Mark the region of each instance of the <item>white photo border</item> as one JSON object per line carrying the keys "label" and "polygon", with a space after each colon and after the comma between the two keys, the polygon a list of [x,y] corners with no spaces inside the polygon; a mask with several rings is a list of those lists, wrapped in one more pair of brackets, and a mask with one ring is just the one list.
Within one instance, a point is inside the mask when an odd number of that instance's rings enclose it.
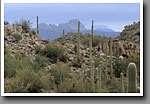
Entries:
{"label": "white photo border", "polygon": [[[144,96],[143,93],[143,72],[144,68],[143,63],[143,30],[143,0],[1,0],[1,96]],[[4,3],[140,3],[140,70],[140,93],[4,93]]]}

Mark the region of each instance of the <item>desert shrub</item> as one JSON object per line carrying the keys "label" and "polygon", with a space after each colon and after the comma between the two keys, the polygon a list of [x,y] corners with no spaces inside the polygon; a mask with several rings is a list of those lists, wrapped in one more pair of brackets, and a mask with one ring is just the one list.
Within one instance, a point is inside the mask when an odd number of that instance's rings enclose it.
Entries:
{"label": "desert shrub", "polygon": [[10,55],[9,46],[5,44],[4,45],[4,55],[9,56]]}
{"label": "desert shrub", "polygon": [[87,89],[91,86],[88,86],[88,83],[84,82],[84,79],[83,81],[81,77],[78,77],[78,75],[75,75],[72,79],[72,87],[70,91],[74,93],[83,93],[88,92],[89,89]]}
{"label": "desert shrub", "polygon": [[14,34],[12,35],[15,40],[15,41],[20,42],[18,41],[22,40],[22,37],[18,34]]}
{"label": "desert shrub", "polygon": [[69,70],[68,66],[67,66],[64,64],[60,63],[56,63],[56,65],[52,67],[52,71],[51,69],[52,73],[53,77],[54,76],[56,86],[57,85],[59,85],[65,81],[69,78]]}
{"label": "desert shrub", "polygon": [[83,45],[85,45],[89,47],[89,37],[85,36],[87,37],[82,38],[82,40],[81,40]]}
{"label": "desert shrub", "polygon": [[16,21],[15,24],[15,25],[20,26],[21,26],[24,31],[25,33],[26,31],[26,33],[30,31],[31,27],[32,22],[31,24],[30,20],[26,20],[22,19],[20,22]]}
{"label": "desert shrub", "polygon": [[73,66],[76,67],[81,67],[82,63],[82,61],[83,57],[81,55],[79,58],[76,56],[72,63]]}
{"label": "desert shrub", "polygon": [[83,93],[84,91],[84,93],[88,91],[88,89],[90,86],[87,87],[87,83],[84,82],[79,74],[80,73],[71,73],[70,78],[66,78],[68,79],[59,84],[58,88],[58,92],[62,92],[75,93]]}
{"label": "desert shrub", "polygon": [[108,88],[109,93],[119,93],[121,89],[120,90],[121,85],[120,87],[120,81],[114,78],[109,84],[107,90]]}
{"label": "desert shrub", "polygon": [[[107,42],[109,38],[107,37],[103,37],[96,35],[94,35],[94,39],[92,40],[94,40],[92,46],[93,44],[93,47],[97,46],[99,43],[103,44]],[[82,41],[82,44],[88,46],[89,48],[89,34],[88,34],[84,36],[81,41]]]}
{"label": "desert shrub", "polygon": [[128,64],[132,62],[136,64],[138,74],[140,75],[140,54],[135,54],[128,56],[128,58],[125,58],[124,61],[125,64]]}
{"label": "desert shrub", "polygon": [[113,67],[114,71],[113,74],[114,72],[115,77],[120,77],[120,74],[121,72],[126,73],[128,64],[126,64],[125,65],[124,60],[119,59],[119,56],[117,56],[113,63]]}
{"label": "desert shrub", "polygon": [[95,67],[96,68],[98,68],[102,63],[103,65],[102,59],[97,57],[95,59],[94,57]]}
{"label": "desert shrub", "polygon": [[4,76],[7,77],[11,77],[15,76],[16,70],[21,68],[19,60],[16,59],[16,58],[9,56],[5,55],[4,60]]}
{"label": "desert shrub", "polygon": [[8,21],[4,21],[4,25],[6,25],[10,23]]}
{"label": "desert shrub", "polygon": [[5,79],[5,92],[20,93],[38,93],[42,91],[42,92],[46,92],[50,91],[51,87],[52,83],[51,85],[50,75],[46,74],[42,72],[43,73],[37,73],[32,69],[26,69],[26,68],[22,70],[17,70],[16,75],[16,76],[9,79]]}
{"label": "desert shrub", "polygon": [[39,54],[38,53],[35,57],[34,63],[33,66],[34,69],[37,70],[44,68],[46,65],[46,61],[47,61],[46,57],[42,56]]}
{"label": "desert shrub", "polygon": [[10,77],[8,78],[13,77],[14,77],[16,73],[17,70],[21,70],[25,68],[33,69],[37,71],[38,71],[44,68],[46,65],[47,60],[46,57],[40,55],[36,55],[35,58],[36,59],[32,62],[31,60],[24,56],[19,54],[19,52],[16,52],[16,53],[15,57],[12,56],[8,54],[5,54],[5,55],[4,59],[5,57],[4,63],[5,67],[4,65],[4,71],[5,69],[4,73],[5,77]]}
{"label": "desert shrub", "polygon": [[4,60],[4,73],[5,77],[10,77],[8,78],[13,77],[14,77],[16,73],[17,70],[21,70],[25,68],[29,69],[28,68],[32,69],[30,68],[34,69],[35,67],[36,64],[37,66],[37,62],[32,62],[26,57],[20,57],[20,58],[9,55],[5,55]]}
{"label": "desert shrub", "polygon": [[67,79],[67,80],[63,82],[58,85],[58,92],[64,93],[68,93],[71,92],[72,86],[72,80],[71,79]]}
{"label": "desert shrub", "polygon": [[47,57],[50,58],[53,63],[56,63],[58,61],[67,62],[67,61],[69,57],[68,56],[68,52],[66,48],[59,44],[55,42],[49,42],[48,45],[47,43],[43,49],[41,46],[36,47],[36,52],[42,54],[42,55]]}
{"label": "desert shrub", "polygon": [[42,45],[35,45],[35,47],[34,47],[37,55],[38,54],[44,54],[45,50],[44,52],[44,49]]}

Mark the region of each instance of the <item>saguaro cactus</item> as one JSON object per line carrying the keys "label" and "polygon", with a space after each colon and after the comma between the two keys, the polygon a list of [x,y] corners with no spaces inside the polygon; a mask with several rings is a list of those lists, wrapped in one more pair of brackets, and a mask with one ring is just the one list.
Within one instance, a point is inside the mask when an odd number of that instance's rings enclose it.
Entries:
{"label": "saguaro cactus", "polygon": [[120,73],[121,81],[121,93],[124,93],[124,77],[123,73]]}
{"label": "saguaro cactus", "polygon": [[107,64],[108,62],[107,53],[108,55],[107,50],[107,46],[106,44],[106,48],[105,57],[106,59],[105,64],[105,85],[108,80],[108,71]]}
{"label": "saguaro cactus", "polygon": [[101,92],[101,85],[102,87],[101,78],[102,71],[100,66],[99,65],[98,76],[98,92]]}
{"label": "saguaro cactus", "polygon": [[39,36],[39,30],[38,19],[38,15],[37,17],[37,33]]}
{"label": "saguaro cactus", "polygon": [[137,71],[135,63],[130,63],[128,66],[128,93],[136,93],[137,91],[137,81],[136,80],[137,73],[136,69]]}
{"label": "saguaro cactus", "polygon": [[93,29],[93,25],[94,21],[92,19],[92,43],[93,45],[94,38]]}
{"label": "saguaro cactus", "polygon": [[80,57],[80,21],[78,21],[78,39],[77,52],[77,56],[79,60]]}
{"label": "saguaro cactus", "polygon": [[110,36],[110,75],[112,79],[113,72],[112,59],[112,38]]}
{"label": "saguaro cactus", "polygon": [[94,90],[94,74],[93,71],[94,73],[93,69],[94,71],[93,67],[94,63],[93,65],[92,51],[92,36],[91,34],[89,38],[89,42],[90,54],[90,78],[91,82],[92,90]]}
{"label": "saguaro cactus", "polygon": [[63,43],[64,41],[64,28],[63,30]]}

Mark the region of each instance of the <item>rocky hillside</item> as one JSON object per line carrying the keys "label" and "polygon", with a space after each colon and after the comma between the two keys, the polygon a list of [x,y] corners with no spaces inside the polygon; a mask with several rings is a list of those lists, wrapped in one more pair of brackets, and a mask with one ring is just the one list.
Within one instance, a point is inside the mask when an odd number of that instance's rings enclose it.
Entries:
{"label": "rocky hillside", "polygon": [[121,32],[119,37],[117,38],[120,40],[128,41],[136,44],[139,49],[140,47],[139,48],[140,44],[140,22],[134,22],[133,24],[125,26],[123,31]]}
{"label": "rocky hillside", "polygon": [[35,53],[35,46],[42,44],[45,44],[49,41],[44,40],[37,35],[33,34],[32,32],[26,33],[24,33],[22,27],[20,26],[13,26],[9,24],[7,24],[6,26],[5,24],[4,30],[5,28],[5,33],[4,37],[5,47],[7,47],[11,54],[12,52],[12,55],[17,54],[17,53],[24,54],[31,59],[34,59],[36,51]]}
{"label": "rocky hillside", "polygon": [[[128,56],[134,54],[139,54],[139,52],[138,48],[136,44],[132,42],[126,41],[115,39],[113,39],[112,44],[112,50],[114,55],[126,55]],[[109,38],[105,37],[96,36],[95,34],[94,39],[95,39],[94,42],[95,40],[94,45],[95,45],[94,48],[95,50],[94,51],[98,53],[106,53],[107,50],[107,53],[110,53],[110,43]],[[76,34],[78,33],[74,34],[70,32],[71,33],[67,33],[64,37],[66,42],[67,42],[71,44],[75,44],[77,43],[77,39],[76,41],[78,35]],[[81,35],[81,45],[83,45],[83,47],[88,48],[87,43],[88,45],[88,37],[89,39],[88,35],[90,34],[85,34],[87,35]],[[59,38],[54,40],[60,42],[58,43],[63,43],[62,40],[63,37],[61,37]]]}
{"label": "rocky hillside", "polygon": [[[20,53],[20,54],[24,54],[28,57],[33,60],[36,54],[36,48],[37,46],[41,46],[44,47],[48,42],[48,41],[41,38],[37,35],[32,33],[32,32],[27,33],[23,33],[23,31],[21,27],[19,26],[12,26],[9,24],[7,25],[5,25],[5,47],[8,47],[9,50],[12,54],[13,55]],[[72,70],[76,70],[79,69],[84,66],[88,71],[89,69],[89,49],[87,43],[88,45],[88,40],[86,44],[81,44],[80,49],[81,54],[82,58],[81,57],[80,65],[82,62],[82,66],[79,65],[80,68],[76,67],[75,63],[74,61],[76,57],[75,54],[75,49],[77,41],[76,42],[77,34],[69,33],[68,34],[64,36],[66,41],[64,44],[62,41],[62,37],[59,38],[55,40],[57,42],[63,45],[68,50],[68,54],[69,56],[68,61],[70,65]],[[130,55],[139,53],[140,52],[136,49],[136,45],[134,43],[126,42],[128,41],[123,41],[113,40],[113,54],[116,55],[116,54],[123,55]],[[93,57],[102,56],[102,58],[104,64],[105,60],[103,57],[105,56],[104,52],[105,53],[107,49],[108,54],[110,50],[109,47],[110,47],[110,43],[108,39],[105,39],[108,41],[104,41],[107,43],[101,43],[101,40],[96,40],[97,36],[94,40],[99,42],[95,43],[96,45],[93,49]],[[87,36],[83,35],[81,36],[81,40],[87,39]],[[48,66],[47,66],[49,69],[50,71],[50,65],[54,63],[48,62]],[[82,40],[81,43],[83,42]]]}
{"label": "rocky hillside", "polygon": [[[80,48],[78,52],[80,52],[80,56],[78,59],[77,48],[77,39],[78,33],[69,33],[57,39],[53,40],[45,40],[39,37],[34,31],[30,31],[26,32],[19,26],[7,24],[4,28],[4,32],[5,58],[5,91],[8,92],[90,92],[89,88],[91,88],[89,79],[90,77],[90,59],[89,38],[89,34],[81,36]],[[139,52],[135,43],[113,39],[112,44],[112,52],[113,54],[112,58],[113,68],[113,73],[115,77],[116,82],[110,82],[108,81],[107,85],[103,84],[103,92],[116,92],[120,91],[119,87],[113,85],[120,85],[117,83],[120,83],[118,79],[120,76],[120,72],[124,72],[126,76],[126,70],[129,62],[135,62],[139,69],[139,61],[138,57],[129,57],[135,54],[138,56]],[[101,64],[102,76],[108,74],[109,77],[111,71],[110,64],[110,39],[107,37],[101,37],[95,35],[93,39],[94,39],[93,44],[92,59],[94,63],[95,67],[95,73]],[[122,57],[121,58],[125,57],[123,62],[122,60],[119,61],[120,57],[116,56],[118,55]],[[95,75],[95,85],[97,82],[97,78]],[[83,85],[83,79],[86,80]],[[105,73],[105,69],[108,71]]]}

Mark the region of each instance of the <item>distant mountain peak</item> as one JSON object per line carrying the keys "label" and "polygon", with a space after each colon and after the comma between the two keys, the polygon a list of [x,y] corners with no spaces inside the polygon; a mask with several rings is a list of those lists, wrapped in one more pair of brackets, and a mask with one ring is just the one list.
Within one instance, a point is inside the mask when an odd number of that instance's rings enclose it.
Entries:
{"label": "distant mountain peak", "polygon": [[[70,20],[66,23],[62,23],[55,25],[56,24],[51,24],[41,23],[39,24],[39,28],[40,36],[45,39],[54,39],[60,37],[62,34],[63,28],[65,32],[65,34],[69,32],[74,32],[72,33],[78,32],[78,21],[80,21],[80,30],[83,34],[90,33],[91,33],[91,29],[89,29],[85,28],[84,24],[81,23],[83,22],[78,19],[72,19]],[[111,37],[109,36],[115,37],[119,35],[121,34],[118,32],[113,31],[113,30],[108,28],[105,26],[99,27],[101,26],[94,26],[94,34],[96,35],[107,36]]]}
{"label": "distant mountain peak", "polygon": [[72,19],[67,23],[78,23],[79,19]]}

